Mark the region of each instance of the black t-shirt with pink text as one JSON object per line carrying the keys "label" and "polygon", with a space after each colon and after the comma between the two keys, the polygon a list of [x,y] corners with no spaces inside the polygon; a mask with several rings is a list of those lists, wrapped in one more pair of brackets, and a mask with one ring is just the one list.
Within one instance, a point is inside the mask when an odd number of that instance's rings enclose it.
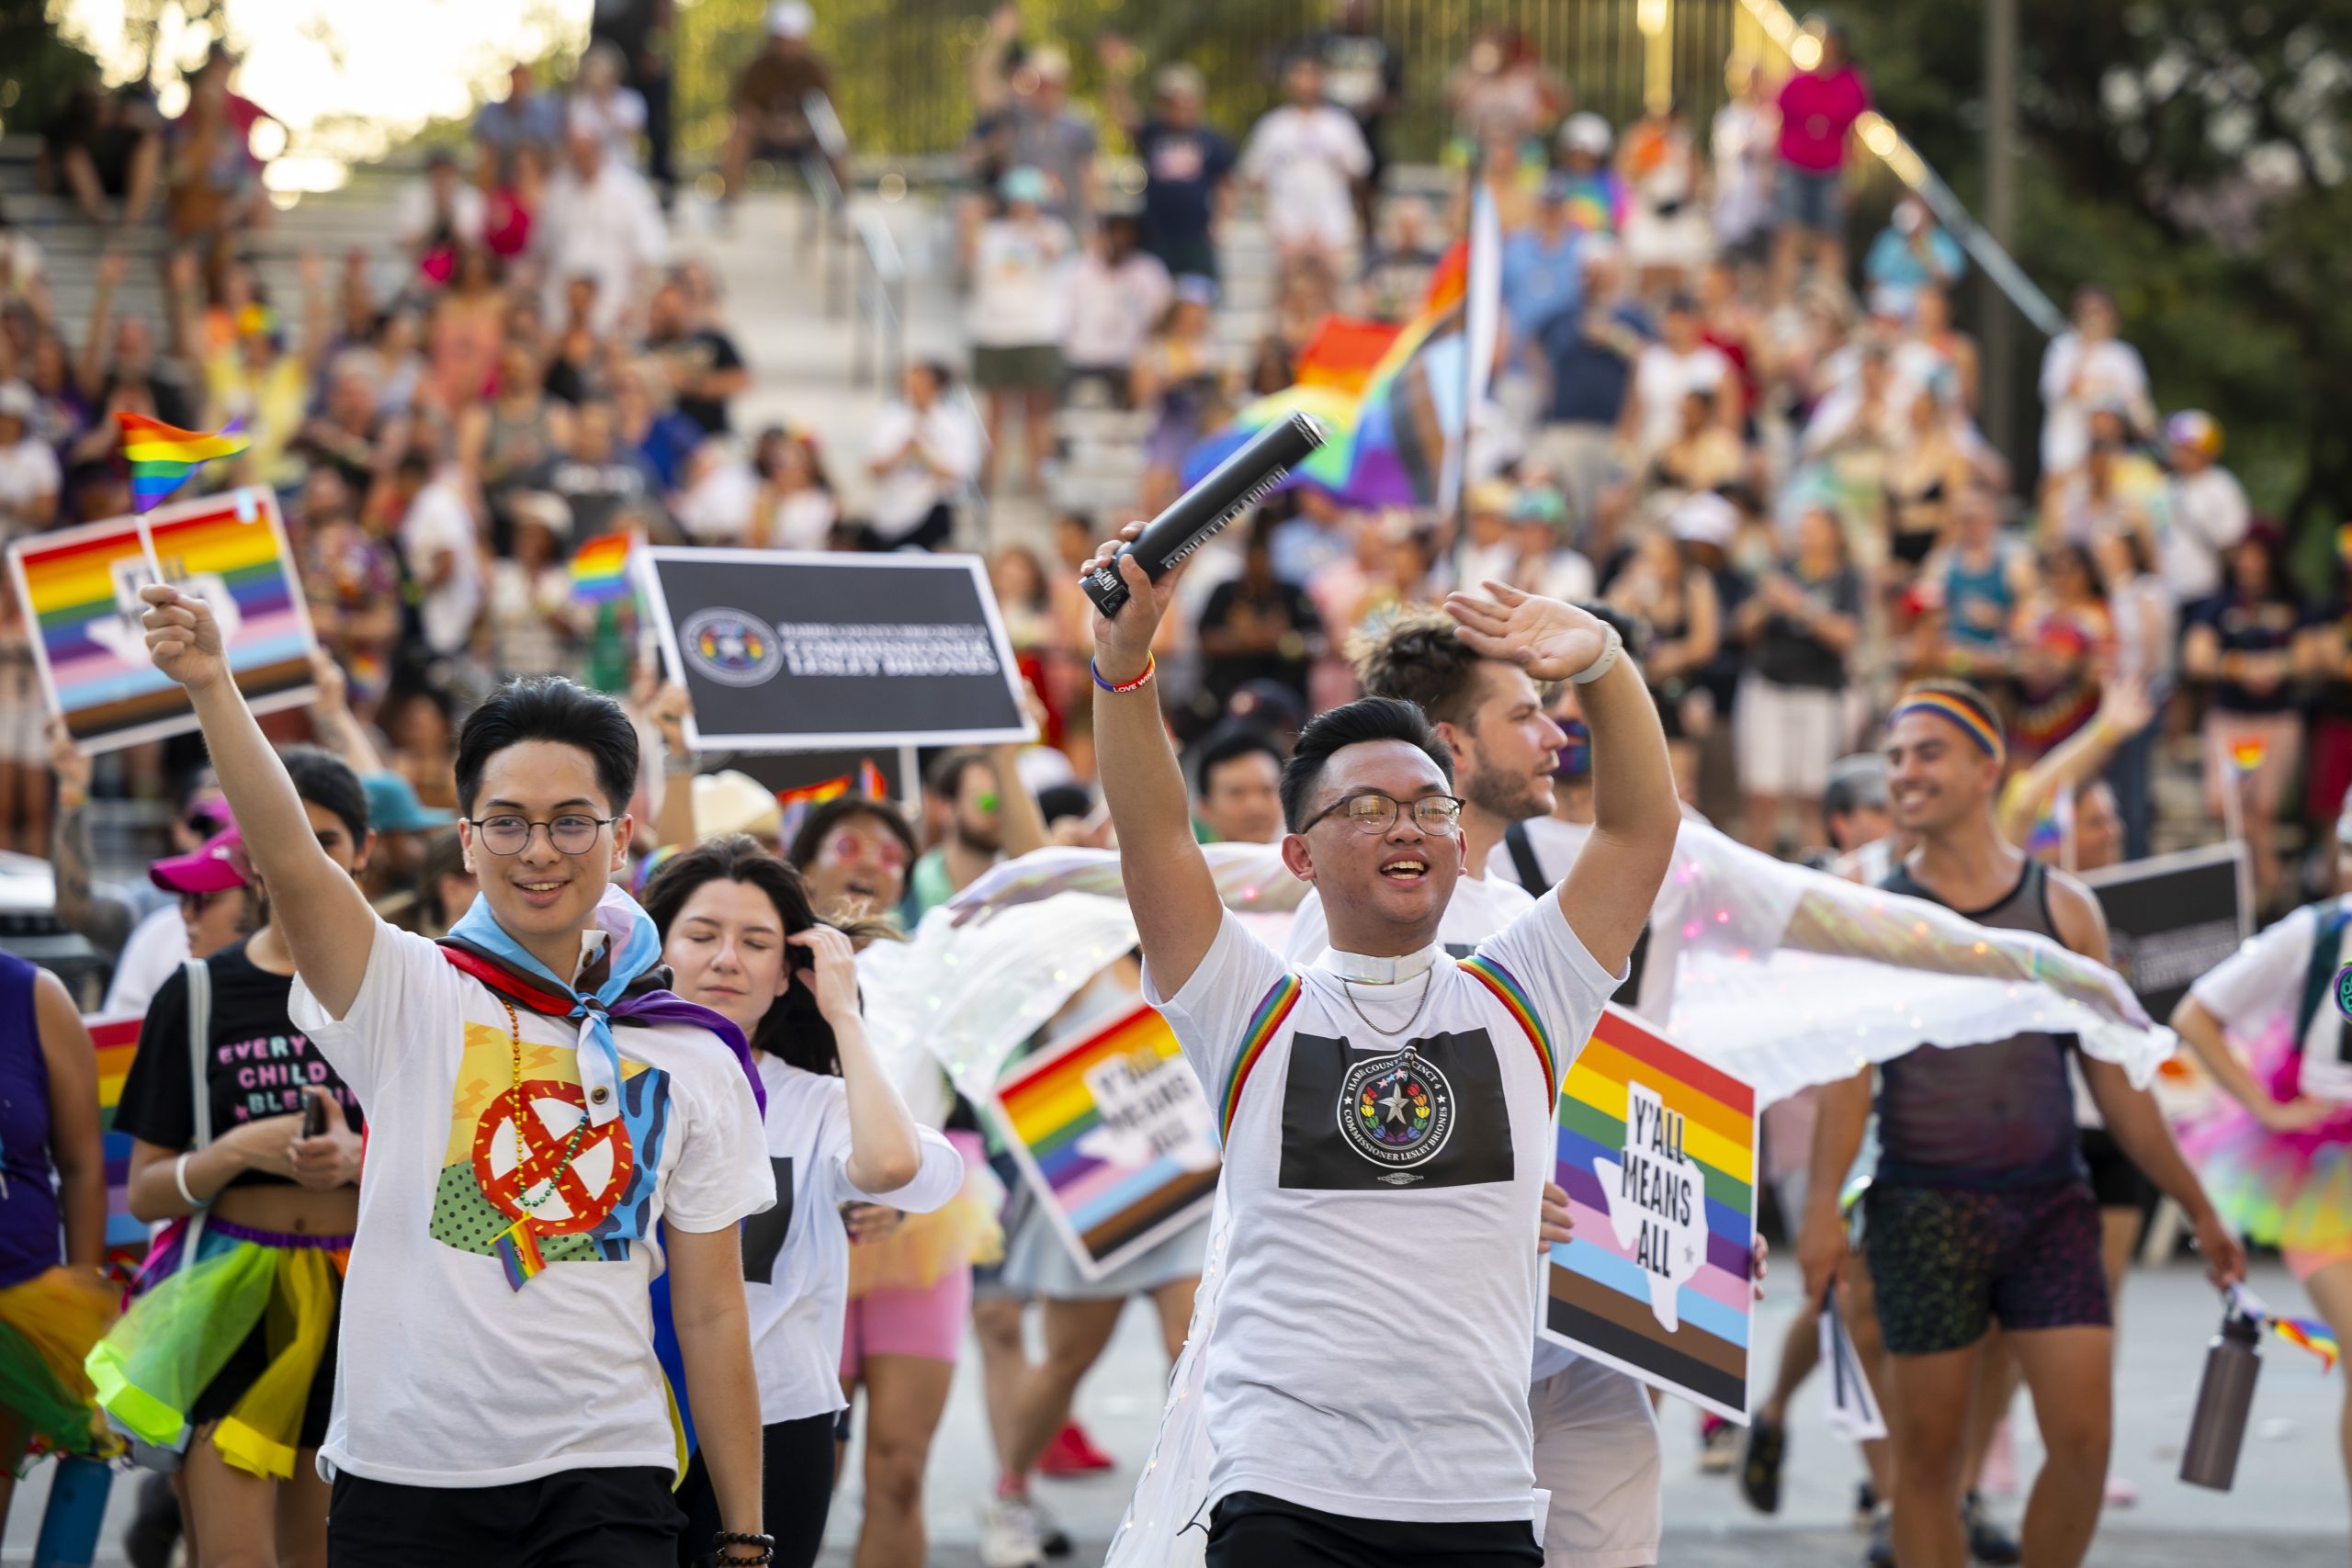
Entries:
{"label": "black t-shirt with pink text", "polygon": [[[211,991],[205,1071],[214,1139],[247,1122],[302,1111],[304,1089],[319,1086],[335,1095],[353,1131],[361,1130],[361,1113],[354,1095],[288,1016],[292,977],[268,974],[250,962],[241,942],[209,959]],[[186,973],[175,969],[155,995],[141,1026],[139,1047],[123,1086],[113,1126],[148,1143],[170,1149],[189,1149],[195,1143]],[[288,1178],[249,1169],[233,1178],[230,1185],[290,1184]]]}

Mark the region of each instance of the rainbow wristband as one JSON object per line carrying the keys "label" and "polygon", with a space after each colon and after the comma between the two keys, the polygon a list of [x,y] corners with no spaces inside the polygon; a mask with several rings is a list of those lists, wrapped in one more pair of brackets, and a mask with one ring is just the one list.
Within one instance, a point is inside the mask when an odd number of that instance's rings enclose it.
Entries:
{"label": "rainbow wristband", "polygon": [[1156,671],[1156,658],[1148,652],[1146,665],[1143,671],[1130,682],[1114,684],[1105,679],[1093,660],[1090,659],[1090,671],[1095,683],[1101,690],[1113,694],[1125,694],[1140,689],[1150,682]]}

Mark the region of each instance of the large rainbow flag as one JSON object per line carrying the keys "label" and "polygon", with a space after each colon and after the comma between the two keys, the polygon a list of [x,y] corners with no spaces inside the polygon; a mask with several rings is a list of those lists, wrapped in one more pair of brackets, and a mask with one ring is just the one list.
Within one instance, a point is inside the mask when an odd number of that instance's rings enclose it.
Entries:
{"label": "large rainbow flag", "polygon": [[1017,1162],[1083,1274],[1097,1280],[1209,1211],[1219,1175],[1209,1103],[1163,1018],[1147,1005],[1046,1048],[1011,1068],[993,1092],[992,1110]]}
{"label": "large rainbow flag", "polygon": [[1368,322],[1325,323],[1299,368],[1297,384],[1245,405],[1228,423],[1200,440],[1186,456],[1182,479],[1189,487],[1261,430],[1303,411],[1323,423],[1331,437],[1279,486],[1312,485],[1348,505],[1427,507],[1450,504],[1473,401],[1483,395],[1484,378],[1466,375],[1475,340],[1491,355],[1499,278],[1498,237],[1490,206],[1483,197],[1476,217],[1476,231],[1490,237],[1475,254],[1467,242],[1459,242],[1436,269],[1420,312],[1390,337],[1366,371],[1361,363],[1380,341]]}
{"label": "large rainbow flag", "polygon": [[128,1206],[129,1167],[132,1140],[130,1134],[114,1129],[115,1114],[130,1063],[137,1048],[142,1017],[96,1015],[84,1019],[95,1045],[97,1067],[97,1090],[107,1197],[106,1247],[109,1258],[122,1258],[134,1267],[146,1251],[149,1236],[147,1226],[130,1215]]}
{"label": "large rainbow flag", "polygon": [[163,502],[207,461],[232,457],[245,450],[252,442],[235,419],[216,434],[189,432],[130,412],[116,412],[123,453],[130,470],[135,512],[144,513]]}
{"label": "large rainbow flag", "polygon": [[273,496],[265,489],[176,503],[138,519],[125,518],[20,539],[9,547],[10,573],[28,620],[40,629],[32,644],[48,702],[74,737],[90,750],[104,750],[197,728],[184,690],[153,668],[145,652],[138,589],[153,580],[146,543],[167,580],[205,595],[220,619],[234,679],[257,713],[299,705],[312,696],[310,656],[316,644]]}
{"label": "large rainbow flag", "polygon": [[1566,1074],[1555,1120],[1556,1180],[1570,1197],[1575,1239],[1551,1251],[1544,1326],[1547,1337],[1734,1420],[1747,1419],[1756,1138],[1754,1092],[1747,1084],[1675,1047],[1612,1005]]}

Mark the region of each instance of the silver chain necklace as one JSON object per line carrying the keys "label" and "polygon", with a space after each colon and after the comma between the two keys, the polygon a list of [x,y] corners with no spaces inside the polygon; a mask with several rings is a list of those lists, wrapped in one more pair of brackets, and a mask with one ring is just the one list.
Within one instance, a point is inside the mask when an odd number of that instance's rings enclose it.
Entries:
{"label": "silver chain necklace", "polygon": [[[1340,976],[1343,992],[1356,1016],[1377,1035],[1392,1041],[1412,1030],[1425,1009],[1432,988],[1436,965],[1433,962],[1424,969],[1424,986],[1414,1011],[1405,1025],[1395,1031],[1384,1029],[1370,1019],[1358,1003],[1353,994],[1351,981]],[[1415,1053],[1409,1040],[1404,1047],[1404,1054],[1409,1056]]]}

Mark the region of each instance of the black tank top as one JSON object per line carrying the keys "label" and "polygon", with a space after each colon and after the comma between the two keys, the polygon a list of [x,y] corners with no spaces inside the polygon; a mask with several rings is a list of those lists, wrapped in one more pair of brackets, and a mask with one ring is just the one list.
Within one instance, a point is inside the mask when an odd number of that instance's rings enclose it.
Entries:
{"label": "black tank top", "polygon": [[[2075,1037],[2035,1031],[1956,1049],[1926,1044],[1881,1066],[1877,1102],[1881,1152],[1876,1179],[1900,1185],[2004,1189],[2051,1183],[2083,1174],[2065,1057]],[[2046,868],[2030,859],[2011,892],[1985,909],[1958,912],[1983,926],[2035,932],[2057,939],[2048,908]],[[1944,903],[1898,865],[1879,885],[1886,891]]]}

